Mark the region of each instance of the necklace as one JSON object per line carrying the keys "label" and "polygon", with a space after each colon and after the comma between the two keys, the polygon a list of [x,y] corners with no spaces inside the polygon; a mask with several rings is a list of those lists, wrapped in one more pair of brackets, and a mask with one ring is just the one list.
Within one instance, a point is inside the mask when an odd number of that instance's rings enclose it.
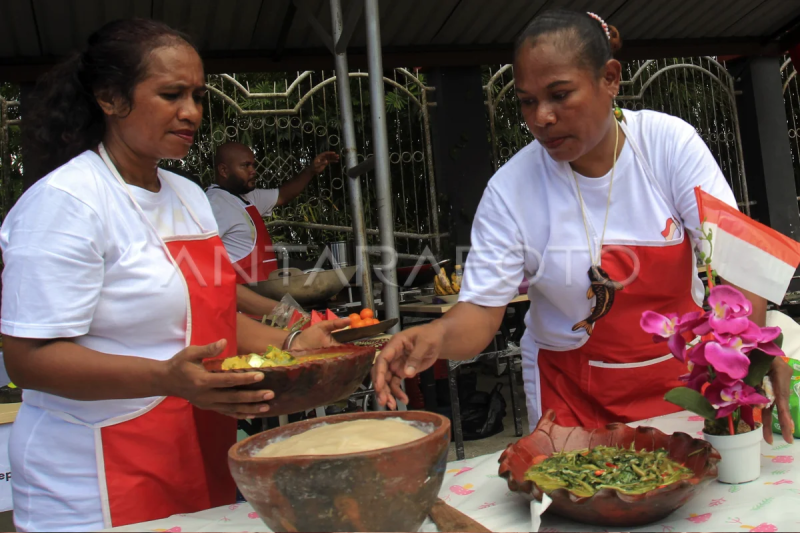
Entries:
{"label": "necklace", "polygon": [[620,126],[617,120],[614,120],[615,132],[615,142],[607,203],[603,228],[596,258],[594,253],[589,230],[588,219],[577,176],[570,165],[570,170],[576,185],[587,242],[589,250],[591,265],[588,274],[590,285],[587,295],[587,299],[596,298],[595,305],[592,309],[589,317],[573,326],[572,331],[583,329],[588,335],[592,335],[594,323],[609,312],[614,302],[615,292],[623,290],[624,286],[620,283],[613,281],[600,266],[601,259],[609,212],[619,143],[619,132]]}

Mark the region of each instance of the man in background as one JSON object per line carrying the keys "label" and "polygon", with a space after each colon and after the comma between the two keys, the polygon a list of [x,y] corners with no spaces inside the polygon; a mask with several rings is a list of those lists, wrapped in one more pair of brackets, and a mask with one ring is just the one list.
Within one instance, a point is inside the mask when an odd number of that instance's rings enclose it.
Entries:
{"label": "man in background", "polygon": [[274,207],[285,205],[303,192],[313,178],[323,172],[331,162],[339,162],[339,156],[334,152],[325,152],[316,156],[311,163],[298,174],[275,189],[256,189],[257,173],[255,167],[255,156],[250,148],[240,143],[230,142],[218,147],[215,157],[215,184],[208,188],[206,192],[219,227],[219,234],[237,273],[237,298],[240,311],[253,315],[260,316],[269,314],[277,302],[261,297],[243,285],[267,280],[271,272],[277,269],[277,259],[274,252],[271,237],[262,218],[271,216]]}

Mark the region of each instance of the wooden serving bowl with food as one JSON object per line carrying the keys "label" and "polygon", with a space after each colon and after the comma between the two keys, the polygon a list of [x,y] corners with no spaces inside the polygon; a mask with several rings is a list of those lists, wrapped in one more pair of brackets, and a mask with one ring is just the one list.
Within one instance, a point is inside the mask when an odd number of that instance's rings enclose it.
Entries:
{"label": "wooden serving bowl with food", "polygon": [[423,411],[389,412],[385,411],[346,414],[299,422],[257,434],[234,445],[228,455],[231,473],[242,494],[272,531],[417,531],[434,505],[443,481],[450,438],[450,422],[445,416]]}
{"label": "wooden serving bowl with food", "polygon": [[264,354],[253,354],[226,358],[209,359],[202,362],[208,372],[260,372],[264,374],[264,379],[241,388],[272,390],[276,396],[269,403],[270,409],[264,416],[277,416],[295,413],[334,403],[350,396],[363,382],[373,364],[375,347],[348,344],[313,350],[294,350],[288,353],[271,346]]}
{"label": "wooden serving bowl with food", "polygon": [[507,480],[510,490],[519,492],[540,502],[545,492],[552,501],[548,511],[569,519],[588,524],[617,527],[631,527],[645,525],[662,519],[686,503],[709,481],[716,478],[720,455],[709,443],[682,433],[666,434],[652,427],[633,428],[621,423],[610,424],[604,429],[591,430],[578,427],[563,427],[556,424],[554,411],[548,410],[530,435],[509,446],[500,457],[499,475]]}

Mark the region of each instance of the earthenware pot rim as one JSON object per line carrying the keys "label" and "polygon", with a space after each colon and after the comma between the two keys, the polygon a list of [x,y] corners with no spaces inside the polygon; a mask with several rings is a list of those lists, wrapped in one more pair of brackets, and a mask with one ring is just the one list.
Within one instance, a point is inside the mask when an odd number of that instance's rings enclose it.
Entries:
{"label": "earthenware pot rim", "polygon": [[374,363],[374,355],[376,350],[374,346],[363,346],[352,344],[343,344],[341,345],[315,349],[303,350],[293,350],[288,353],[292,354],[303,353],[305,356],[334,351],[336,349],[347,348],[351,353],[335,357],[308,361],[297,364],[272,367],[239,369],[224,370],[220,369],[209,369],[208,366],[220,360],[220,366],[222,361],[235,357],[245,357],[250,354],[227,357],[223,359],[211,359],[203,361],[204,366],[209,372],[218,373],[226,373],[261,372],[265,374],[278,374],[301,369],[312,368],[315,366],[329,365],[351,359],[361,358],[368,354],[372,356]]}
{"label": "earthenware pot rim", "polygon": [[[233,445],[229,450],[228,455],[230,459],[239,462],[251,462],[265,464],[272,462],[283,462],[287,460],[309,462],[342,458],[363,457],[374,457],[385,453],[394,452],[420,445],[424,441],[432,441],[442,438],[446,432],[449,437],[450,427],[450,421],[447,417],[427,411],[377,411],[372,412],[348,413],[299,422],[262,432],[247,438]],[[272,440],[265,437],[273,433],[277,434],[290,428],[296,429],[300,426],[307,425],[306,429],[291,436],[298,435],[306,432],[318,425],[368,419],[402,418],[412,414],[430,418],[426,421],[413,419],[409,421],[417,421],[421,423],[429,423],[434,425],[433,431],[418,439],[407,443],[365,452],[357,452],[329,455],[298,455],[279,457],[258,457],[245,454],[240,451],[253,441],[259,439]]]}

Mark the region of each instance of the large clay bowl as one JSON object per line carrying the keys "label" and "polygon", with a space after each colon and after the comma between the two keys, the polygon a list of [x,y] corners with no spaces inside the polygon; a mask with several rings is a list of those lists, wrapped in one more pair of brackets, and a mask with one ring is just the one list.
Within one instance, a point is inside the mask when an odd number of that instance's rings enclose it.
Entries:
{"label": "large clay bowl", "polygon": [[221,370],[223,359],[210,359],[203,362],[206,369],[211,372],[260,372],[264,374],[264,379],[241,388],[257,390],[272,390],[276,396],[269,403],[270,409],[265,415],[276,416],[295,413],[334,403],[347,398],[361,385],[373,364],[375,348],[370,346],[359,346],[348,344],[313,350],[292,350],[292,355],[299,358],[311,355],[330,353],[343,354],[336,357],[308,361],[296,365],[259,369]]}
{"label": "large clay bowl", "polygon": [[313,272],[306,274],[299,270],[294,268],[276,270],[271,273],[268,280],[259,282],[248,286],[256,292],[266,297],[279,301],[288,293],[301,305],[311,305],[329,300],[347,286],[357,270],[356,265],[337,269]]}
{"label": "large clay bowl", "polygon": [[[272,531],[310,532],[325,531],[417,531],[430,511],[442,485],[450,437],[450,421],[437,414],[421,411],[352,413],[296,423],[255,435],[234,445],[229,452],[229,467],[240,491]],[[374,451],[330,456],[300,456],[277,458],[262,458],[252,456],[270,442],[302,433],[321,424],[333,424],[362,419],[382,419],[399,418],[410,422],[429,434],[421,439],[402,445]]]}
{"label": "large clay bowl", "polygon": [[510,490],[522,493],[531,499],[542,500],[542,491],[536,484],[523,478],[536,456],[549,456],[556,452],[592,448],[599,445],[629,447],[633,441],[637,450],[666,449],[673,460],[684,464],[695,473],[692,478],[638,495],[626,495],[611,489],[602,489],[590,497],[579,497],[564,489],[558,489],[548,494],[552,501],[548,511],[569,519],[588,524],[623,527],[640,526],[661,520],[686,503],[709,481],[717,477],[717,465],[721,455],[708,443],[683,433],[666,434],[652,427],[633,428],[621,423],[610,424],[604,429],[590,430],[578,427],[563,427],[555,424],[555,413],[548,409],[531,435],[509,446],[500,457],[499,475],[507,480]]}

